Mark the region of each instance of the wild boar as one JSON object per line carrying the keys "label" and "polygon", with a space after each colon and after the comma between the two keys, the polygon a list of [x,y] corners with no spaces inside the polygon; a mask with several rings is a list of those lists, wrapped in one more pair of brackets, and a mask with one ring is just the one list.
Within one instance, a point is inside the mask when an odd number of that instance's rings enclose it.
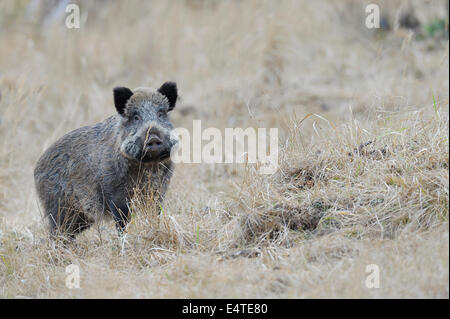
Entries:
{"label": "wild boar", "polygon": [[72,238],[106,215],[114,219],[120,234],[129,220],[129,203],[136,191],[145,193],[155,199],[157,209],[165,195],[174,167],[170,154],[177,141],[168,113],[174,109],[178,95],[176,83],[167,81],[158,89],[138,88],[133,91],[125,87],[117,87],[113,89],[114,102],[117,113],[94,125],[82,127],[66,134],[47,149],[37,162],[34,172],[35,185],[45,215],[49,221],[51,236],[61,235]]}

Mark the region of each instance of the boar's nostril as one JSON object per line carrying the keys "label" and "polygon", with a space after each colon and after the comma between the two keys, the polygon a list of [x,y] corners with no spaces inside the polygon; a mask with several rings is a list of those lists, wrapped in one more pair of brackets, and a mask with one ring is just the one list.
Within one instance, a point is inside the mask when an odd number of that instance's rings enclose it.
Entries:
{"label": "boar's nostril", "polygon": [[155,136],[151,136],[148,141],[147,144],[148,147],[154,147],[162,145],[162,141],[159,137]]}

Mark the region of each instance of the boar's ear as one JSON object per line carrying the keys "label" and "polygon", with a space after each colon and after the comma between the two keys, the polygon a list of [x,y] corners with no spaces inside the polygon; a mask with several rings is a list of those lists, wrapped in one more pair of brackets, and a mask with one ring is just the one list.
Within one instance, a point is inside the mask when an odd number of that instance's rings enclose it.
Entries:
{"label": "boar's ear", "polygon": [[116,109],[119,114],[123,114],[126,104],[129,99],[133,94],[133,93],[129,88],[123,87],[116,87],[113,89],[114,97],[114,101]]}
{"label": "boar's ear", "polygon": [[159,92],[165,96],[166,96],[169,102],[169,106],[168,111],[171,111],[175,106],[178,95],[177,90],[177,86],[175,82],[166,82],[158,89],[158,93]]}

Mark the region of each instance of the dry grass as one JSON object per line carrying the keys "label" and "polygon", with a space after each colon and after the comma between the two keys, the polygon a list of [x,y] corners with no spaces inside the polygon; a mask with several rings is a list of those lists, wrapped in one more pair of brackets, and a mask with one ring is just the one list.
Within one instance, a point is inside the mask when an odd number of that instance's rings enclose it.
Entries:
{"label": "dry grass", "polygon": [[[0,9],[0,297],[75,298],[121,297],[188,298],[305,297],[384,298],[448,298],[449,112],[449,51],[448,38],[417,37],[401,29],[385,33],[371,32],[364,27],[364,3],[353,1],[338,2],[262,1],[183,1],[80,2],[84,23],[79,30],[67,30],[59,20],[51,21],[42,14],[26,14],[29,1],[3,1]],[[118,240],[112,223],[104,222],[81,235],[74,246],[54,248],[48,240],[34,190],[32,168],[42,151],[65,132],[98,121],[113,113],[112,86],[155,86],[169,79],[177,81],[183,97],[172,117],[175,126],[192,128],[192,119],[202,119],[202,127],[278,127],[280,131],[280,168],[275,175],[258,175],[252,165],[178,164],[160,218],[149,210],[150,200],[137,197],[132,204],[133,218],[125,241]],[[412,2],[421,21],[445,14],[445,1],[427,4]],[[67,289],[65,267],[71,263],[81,266],[81,289]],[[364,284],[368,264],[378,264],[381,272],[380,289],[368,289]],[[405,2],[379,2],[383,11],[394,17],[406,6]]]}

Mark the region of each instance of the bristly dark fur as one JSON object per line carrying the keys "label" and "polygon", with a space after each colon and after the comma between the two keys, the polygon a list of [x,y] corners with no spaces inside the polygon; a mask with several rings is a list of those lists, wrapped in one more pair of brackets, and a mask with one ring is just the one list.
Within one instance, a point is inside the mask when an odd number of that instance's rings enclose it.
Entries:
{"label": "bristly dark fur", "polygon": [[117,87],[113,89],[115,106],[119,114],[123,114],[126,104],[129,99],[133,94],[133,93],[129,88],[123,87]]}
{"label": "bristly dark fur", "polygon": [[171,111],[175,106],[176,101],[178,96],[176,83],[172,82],[166,82],[158,89],[158,93],[159,92],[165,96],[166,96],[169,102],[169,107],[168,111]]}
{"label": "bristly dark fur", "polygon": [[[97,124],[83,127],[68,133],[53,144],[42,155],[35,166],[34,175],[37,192],[45,215],[49,219],[50,233],[53,237],[61,235],[73,238],[96,222],[104,216],[111,216],[114,220],[119,233],[123,232],[129,219],[129,206],[131,198],[136,194],[152,199],[155,211],[159,212],[175,165],[170,158],[170,151],[177,142],[170,133],[173,127],[168,116],[158,117],[159,112],[167,112],[169,99],[174,103],[176,99],[176,84],[169,84],[162,87],[169,96],[167,99],[160,93],[148,88],[135,89],[134,94],[129,88],[119,87],[114,88],[114,102],[118,113]],[[146,142],[147,138],[156,137],[161,141],[157,146]],[[133,107],[133,112],[129,112],[129,107]]]}

